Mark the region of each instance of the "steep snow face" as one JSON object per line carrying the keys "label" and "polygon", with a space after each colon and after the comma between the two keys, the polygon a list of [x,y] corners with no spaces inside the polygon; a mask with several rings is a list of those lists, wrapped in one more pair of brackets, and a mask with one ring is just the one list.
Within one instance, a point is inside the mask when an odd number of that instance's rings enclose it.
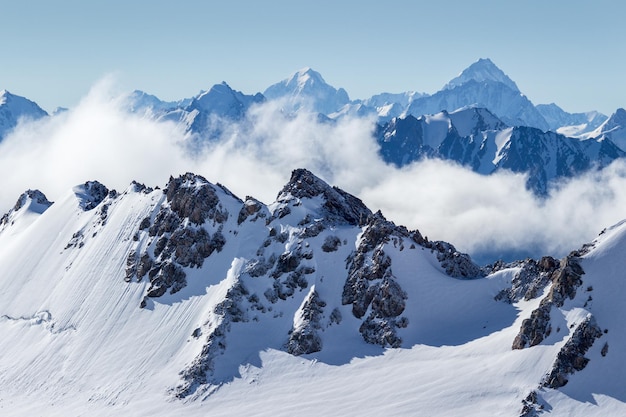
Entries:
{"label": "steep snow face", "polygon": [[6,90],[0,90],[0,141],[11,130],[16,126],[21,119],[27,119],[36,120],[49,115],[44,110],[39,107],[36,103],[23,97],[12,94]]}
{"label": "steep snow face", "polygon": [[329,115],[338,111],[344,106],[350,102],[347,92],[341,88],[337,89],[326,83],[320,74],[310,68],[305,68],[298,71],[290,77],[267,88],[263,94],[268,100],[284,100],[285,108],[288,112],[296,111],[301,108],[321,113],[325,115]]}
{"label": "steep snow face", "polygon": [[548,125],[541,115],[527,97],[516,90],[511,89],[505,84],[495,81],[478,81],[470,79],[464,83],[452,88],[442,90],[430,96],[415,100],[408,108],[407,113],[413,115],[431,114],[445,109],[450,112],[466,107],[483,107],[488,109],[500,119],[511,126],[529,126],[548,131]]}
{"label": "steep snow face", "polygon": [[[386,220],[381,213],[371,213],[360,200],[325,183],[307,170],[297,170],[269,207],[250,196],[242,201],[223,187],[191,173],[171,179],[161,191],[135,183],[119,194],[94,181],[80,185],[42,213],[34,223],[0,244],[0,350],[0,407],[13,417],[86,414],[94,416],[117,414],[140,416],[193,415],[282,415],[303,414],[413,415],[426,410],[435,415],[484,415],[492,411],[519,416],[527,398],[552,370],[557,356],[575,341],[587,307],[565,302],[554,310],[552,334],[538,345],[514,350],[511,346],[523,323],[551,290],[549,274],[565,270],[549,259],[480,268],[448,243],[433,241]],[[599,372],[614,364],[621,373],[619,318],[608,319],[621,295],[614,270],[602,265],[619,261],[624,238],[611,230],[580,263],[586,271],[573,302],[578,303],[592,291],[597,326],[610,326],[608,355],[600,346],[603,336],[584,353],[590,359],[583,371],[566,375],[570,382],[563,388],[547,388],[534,394],[535,404],[550,403],[553,413],[588,412],[584,398],[570,393],[600,393],[590,415],[620,414],[626,407],[621,385],[601,384],[598,378],[584,378],[585,372]],[[615,304],[599,304],[612,290]],[[595,279],[592,290],[587,289],[587,276]]]}
{"label": "steep snow face", "polygon": [[484,107],[510,126],[529,126],[548,131],[549,126],[543,117],[526,96],[521,93],[513,81],[489,59],[481,59],[465,70],[458,76],[445,85],[443,89],[433,95],[416,99],[408,107],[406,114],[417,115],[430,114],[446,110],[450,112],[466,107]]}
{"label": "steep snow face", "polygon": [[552,102],[551,104],[539,104],[536,107],[548,124],[550,130],[551,130],[569,137],[580,137],[584,138],[590,132],[594,130],[607,120],[608,117],[596,111],[592,111],[583,113],[568,113]]}
{"label": "steep snow face", "polygon": [[618,146],[623,149],[626,149],[626,110],[620,108],[595,130],[586,135],[587,137],[596,138],[608,138]]}
{"label": "steep snow face", "polygon": [[494,82],[503,84],[508,88],[514,91],[519,92],[518,88],[514,81],[512,80],[488,58],[481,58],[460,73],[457,77],[452,79],[444,86],[442,90],[450,90],[460,86],[470,81],[475,81],[479,83],[488,82]]}
{"label": "steep snow face", "polygon": [[490,130],[500,130],[504,129],[508,126],[487,109],[483,108],[471,107],[470,108],[462,109],[456,111],[449,114],[451,122],[455,127],[460,136],[468,136]]}

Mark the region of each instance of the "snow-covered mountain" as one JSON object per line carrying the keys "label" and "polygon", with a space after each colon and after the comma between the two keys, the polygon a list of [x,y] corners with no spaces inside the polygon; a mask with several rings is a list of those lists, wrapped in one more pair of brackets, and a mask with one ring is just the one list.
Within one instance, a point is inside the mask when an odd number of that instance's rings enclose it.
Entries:
{"label": "snow-covered mountain", "polygon": [[512,80],[488,58],[481,58],[464,70],[456,77],[449,81],[441,90],[451,90],[462,86],[467,83],[472,81],[480,83],[499,83],[514,91],[519,91],[516,83]]}
{"label": "snow-covered mountain", "polygon": [[587,134],[586,137],[593,138],[608,138],[623,149],[626,149],[626,110],[619,108],[605,121],[593,131]]}
{"label": "snow-covered mountain", "polygon": [[459,76],[449,82],[444,88],[433,95],[414,100],[408,108],[407,114],[418,116],[426,114],[432,114],[445,110],[449,112],[468,106],[483,107],[488,109],[506,123],[512,126],[529,126],[548,131],[548,124],[529,99],[519,91],[515,83],[507,76],[490,59],[480,59],[462,72]]}
{"label": "snow-covered mountain", "polygon": [[42,109],[34,102],[23,97],[15,95],[6,90],[0,90],[0,141],[16,126],[20,120],[25,119],[36,120],[49,115],[48,113]]}
{"label": "snow-covered mountain", "polygon": [[284,107],[287,112],[293,112],[302,108],[327,115],[338,111],[344,106],[350,102],[348,94],[343,88],[337,89],[326,83],[321,74],[310,68],[303,68],[284,80],[270,86],[264,91],[263,95],[269,100],[283,100]]}
{"label": "snow-covered mountain", "polygon": [[128,96],[127,105],[130,111],[143,113],[158,120],[172,121],[181,125],[185,131],[195,134],[206,139],[212,139],[218,137],[226,124],[241,120],[252,105],[264,102],[265,98],[259,93],[252,95],[247,95],[233,89],[225,82],[213,86],[207,91],[202,91],[194,97],[173,102],[165,102],[152,95],[139,91],[135,91]]}
{"label": "snow-covered mountain", "polygon": [[396,118],[378,128],[377,137],[383,159],[400,167],[426,157],[436,157],[457,162],[479,173],[487,175],[503,169],[528,174],[527,187],[539,195],[547,195],[551,181],[575,176],[591,169],[602,169],[618,158],[623,158],[626,154],[608,138],[584,140],[569,138],[559,134],[525,126],[509,127],[486,109],[470,108],[451,113],[443,112],[433,115],[414,117]]}
{"label": "snow-covered mountain", "polygon": [[[92,416],[241,415],[276,416],[299,415],[487,415],[532,416],[549,409],[553,415],[619,415],[626,412],[626,391],[620,381],[625,369],[626,340],[621,299],[626,295],[620,272],[626,241],[625,223],[605,231],[597,240],[559,261],[548,257],[480,268],[448,243],[435,241],[386,220],[381,213],[372,213],[360,200],[301,169],[295,170],[273,204],[266,205],[251,197],[241,200],[222,186],[190,173],[173,179],[161,190],[134,183],[120,194],[95,181],[83,183],[51,206],[37,191],[24,194],[11,212],[13,232],[8,240],[8,228],[0,230],[0,351],[0,406],[3,414],[14,416],[88,415]],[[22,216],[32,202],[40,208]]]}
{"label": "snow-covered mountain", "polygon": [[550,104],[539,104],[536,107],[548,124],[550,130],[557,132],[569,137],[583,137],[597,128],[607,120],[607,116],[596,111],[592,111],[583,113],[567,113],[554,103]]}

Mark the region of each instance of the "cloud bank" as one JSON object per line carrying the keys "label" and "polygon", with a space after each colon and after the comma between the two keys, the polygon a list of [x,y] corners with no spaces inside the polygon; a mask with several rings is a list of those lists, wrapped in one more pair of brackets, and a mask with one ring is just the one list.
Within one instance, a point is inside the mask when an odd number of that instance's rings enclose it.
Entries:
{"label": "cloud bank", "polygon": [[377,154],[377,146],[373,136],[374,120],[349,118],[335,122],[321,121],[313,114],[301,113],[292,117],[283,116],[277,103],[269,103],[253,108],[244,122],[229,125],[219,141],[213,142],[192,153],[186,147],[189,141],[180,127],[170,122],[160,122],[125,111],[123,95],[114,93],[115,85],[109,79],[97,84],[74,110],[37,122],[23,123],[0,144],[0,178],[4,179],[0,192],[0,213],[6,212],[25,189],[38,187],[52,200],[61,198],[76,184],[95,179],[112,188],[124,190],[133,179],[151,186],[166,184],[168,178],[189,171],[203,175],[210,181],[224,184],[240,197],[251,195],[267,203],[272,202],[295,168],[307,168],[330,183],[358,196],[373,210],[380,209],[387,218],[412,229],[418,229],[432,240],[445,240],[484,262],[506,257],[554,255],[561,256],[591,240],[603,229],[626,217],[626,163],[619,161],[601,172],[592,173],[560,184],[546,200],[538,199],[524,188],[525,176],[510,173],[482,176],[454,164],[438,160],[425,160],[400,169],[385,164]]}

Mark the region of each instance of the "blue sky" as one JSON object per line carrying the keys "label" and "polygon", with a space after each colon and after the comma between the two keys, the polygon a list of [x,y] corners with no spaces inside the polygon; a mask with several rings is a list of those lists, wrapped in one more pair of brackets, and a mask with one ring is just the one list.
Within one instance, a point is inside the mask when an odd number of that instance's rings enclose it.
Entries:
{"label": "blue sky", "polygon": [[626,6],[614,1],[462,1],[326,1],[306,2],[282,1],[118,1],[46,0],[12,1],[0,0],[0,57],[0,87],[39,102],[47,110],[75,105],[101,77],[114,74],[123,90],[141,89],[167,100],[185,98],[224,80],[236,89],[250,94],[260,91],[307,65],[322,73],[328,83],[346,89],[352,98],[364,98],[383,91],[396,92],[411,90],[433,93],[478,58],[490,57],[535,104],[555,102],[569,112],[596,109],[608,114],[626,105],[626,83],[624,77],[626,54],[626,26],[623,22]]}

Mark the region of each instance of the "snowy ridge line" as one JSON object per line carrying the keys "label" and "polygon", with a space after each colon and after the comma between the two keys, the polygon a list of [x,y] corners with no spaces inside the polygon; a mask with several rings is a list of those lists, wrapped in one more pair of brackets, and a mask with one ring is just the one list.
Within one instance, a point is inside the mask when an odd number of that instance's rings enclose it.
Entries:
{"label": "snowy ridge line", "polygon": [[[306,415],[410,415],[427,410],[434,415],[519,415],[520,408],[552,410],[555,416],[577,409],[577,415],[619,415],[626,410],[626,391],[620,383],[626,344],[621,301],[626,294],[620,272],[626,244],[626,222],[605,230],[597,240],[559,262],[549,257],[481,268],[447,242],[432,241],[369,210],[359,199],[321,180],[308,170],[296,169],[273,203],[266,205],[248,196],[244,201],[191,172],[171,179],[163,189],[150,189],[134,184],[119,195],[91,182],[44,211],[28,229],[15,222],[19,232],[0,247],[0,302],[6,315],[0,318],[0,392],[12,401],[1,403],[9,416],[85,414],[98,417],[118,413],[136,416],[200,415],[290,415],[307,401]],[[511,349],[525,322],[550,297],[549,332],[539,329],[542,337],[520,349]],[[58,326],[56,320],[72,320],[72,337],[43,337],[26,326]],[[77,230],[83,230],[89,241],[70,250],[62,250]],[[593,396],[598,406],[588,413],[589,396]]]}

